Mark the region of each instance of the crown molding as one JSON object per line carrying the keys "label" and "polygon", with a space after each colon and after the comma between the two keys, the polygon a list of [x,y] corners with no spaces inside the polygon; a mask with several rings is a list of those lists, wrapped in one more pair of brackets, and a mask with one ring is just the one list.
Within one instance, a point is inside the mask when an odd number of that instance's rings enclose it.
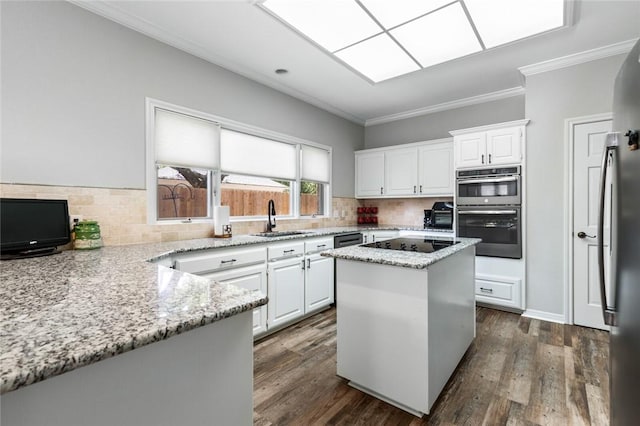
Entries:
{"label": "crown molding", "polygon": [[227,70],[319,108],[347,120],[360,125],[365,125],[365,120],[318,99],[298,91],[255,72],[248,71],[235,63],[210,52],[205,48],[199,45],[170,32],[165,29],[135,15],[129,13],[111,4],[100,1],[74,0],[66,0],[70,3],[133,30],[218,66]]}
{"label": "crown molding", "polygon": [[506,122],[487,125],[479,126],[470,128],[455,130],[449,132],[452,136],[456,136],[471,133],[483,132],[505,128],[510,127],[525,126],[529,123],[530,119],[520,119],[522,120],[517,120]]}
{"label": "crown molding", "polygon": [[597,48],[533,64],[517,68],[524,77],[569,67],[612,56],[628,53],[638,40],[637,38]]}
{"label": "crown molding", "polygon": [[437,112],[454,109],[512,97],[524,95],[526,88],[520,86],[498,91],[438,104],[398,113],[366,120],[364,126],[369,126],[391,122],[419,116],[427,115]]}

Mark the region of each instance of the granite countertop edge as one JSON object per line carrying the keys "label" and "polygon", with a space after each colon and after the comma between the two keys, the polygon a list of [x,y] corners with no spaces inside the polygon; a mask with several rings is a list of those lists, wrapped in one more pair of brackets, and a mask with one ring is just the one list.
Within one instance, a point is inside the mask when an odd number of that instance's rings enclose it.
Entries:
{"label": "granite countertop edge", "polygon": [[322,256],[333,257],[339,259],[379,264],[417,269],[424,269],[456,253],[481,242],[481,239],[473,238],[447,238],[443,237],[438,239],[449,241],[455,240],[457,243],[450,246],[431,253],[422,253],[358,246],[352,246],[336,249],[328,250],[321,253]]}

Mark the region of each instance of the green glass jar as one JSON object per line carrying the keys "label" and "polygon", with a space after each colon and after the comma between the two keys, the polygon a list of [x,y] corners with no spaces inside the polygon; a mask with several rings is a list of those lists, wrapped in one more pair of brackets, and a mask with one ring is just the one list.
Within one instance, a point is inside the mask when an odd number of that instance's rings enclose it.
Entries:
{"label": "green glass jar", "polygon": [[75,236],[74,245],[74,249],[94,249],[99,248],[103,245],[99,226],[97,221],[80,221],[75,224],[74,229]]}

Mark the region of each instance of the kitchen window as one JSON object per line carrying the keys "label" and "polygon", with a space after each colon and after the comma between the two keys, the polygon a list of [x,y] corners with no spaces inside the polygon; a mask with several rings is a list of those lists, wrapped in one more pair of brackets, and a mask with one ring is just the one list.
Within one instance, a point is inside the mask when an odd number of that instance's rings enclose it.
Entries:
{"label": "kitchen window", "polygon": [[149,188],[155,188],[150,193],[149,213],[159,221],[205,219],[211,218],[212,194],[212,176],[218,167],[218,152],[219,128],[215,122],[191,115],[161,108],[153,108],[153,125],[151,130],[153,143],[150,149],[154,154],[153,173]]}
{"label": "kitchen window", "polygon": [[147,155],[149,164],[147,178],[149,223],[164,223],[212,220],[212,205],[228,205],[233,219],[262,220],[266,215],[268,201],[274,199],[278,217],[292,218],[328,215],[330,204],[331,148],[292,137],[261,129],[147,98]]}

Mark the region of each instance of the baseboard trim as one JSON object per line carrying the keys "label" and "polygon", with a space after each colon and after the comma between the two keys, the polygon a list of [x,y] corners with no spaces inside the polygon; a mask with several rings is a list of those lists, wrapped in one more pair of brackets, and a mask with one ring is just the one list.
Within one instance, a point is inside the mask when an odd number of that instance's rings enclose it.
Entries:
{"label": "baseboard trim", "polygon": [[565,324],[565,318],[564,314],[559,314],[536,310],[528,309],[522,314],[522,316],[534,319],[542,320],[556,323]]}

